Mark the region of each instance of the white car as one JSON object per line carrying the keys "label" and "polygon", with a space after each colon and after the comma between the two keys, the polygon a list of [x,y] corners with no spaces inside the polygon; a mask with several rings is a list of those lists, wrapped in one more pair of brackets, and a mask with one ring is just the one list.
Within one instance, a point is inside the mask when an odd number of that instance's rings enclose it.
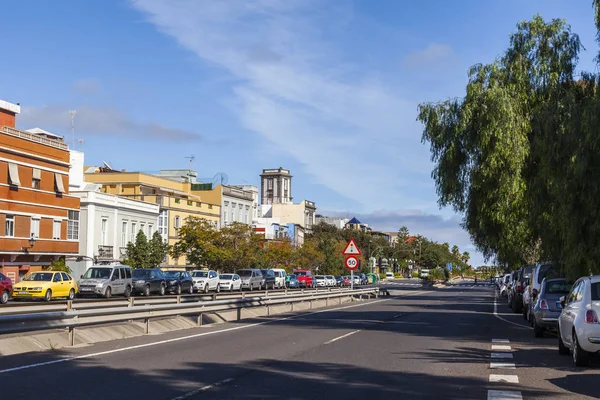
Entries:
{"label": "white car", "polygon": [[191,276],[192,275],[194,291],[206,293],[211,290],[220,291],[219,276],[216,271],[212,270],[196,270],[191,272]]}
{"label": "white car", "polygon": [[314,276],[314,281],[316,282],[316,286],[319,287],[325,287],[328,285],[328,281],[326,277],[322,275],[316,275],[318,276]]}
{"label": "white car", "polygon": [[573,359],[576,366],[587,366],[591,355],[600,351],[600,275],[581,278],[573,285],[569,294],[561,299],[561,304],[563,308],[558,320],[558,341],[559,353],[565,355],[572,353]]}
{"label": "white car", "polygon": [[286,286],[286,278],[287,274],[285,270],[283,269],[273,269],[275,276],[275,288],[285,288]]}
{"label": "white car", "polygon": [[354,275],[354,285],[357,286],[355,285],[360,285],[361,283],[361,279],[359,275]]}
{"label": "white car", "polygon": [[337,286],[337,283],[335,277],[331,275],[326,275],[327,285],[328,286],[333,287]]}
{"label": "white car", "polygon": [[241,290],[242,281],[238,274],[221,274],[219,277],[219,289],[222,290],[232,291],[236,290],[237,291]]}

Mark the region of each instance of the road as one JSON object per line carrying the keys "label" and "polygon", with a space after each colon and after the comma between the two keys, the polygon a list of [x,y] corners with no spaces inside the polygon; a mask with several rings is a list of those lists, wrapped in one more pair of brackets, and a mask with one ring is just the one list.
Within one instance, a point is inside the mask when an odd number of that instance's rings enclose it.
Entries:
{"label": "road", "polygon": [[[140,337],[69,350],[4,357],[0,360],[0,389],[2,399],[30,399],[42,396],[46,399],[84,398],[88,400],[137,398],[167,400],[193,399],[487,399],[491,390],[518,393],[523,397],[497,397],[532,399],[590,399],[600,397],[598,364],[588,369],[574,369],[569,357],[559,356],[556,350],[556,338],[534,339],[531,330],[499,300],[494,316],[495,291],[489,285],[468,283],[440,289],[404,286],[393,284],[388,286],[393,296],[302,313],[281,315],[153,336]],[[511,359],[491,359],[493,339],[508,341],[493,346],[510,346]],[[513,362],[516,369],[490,369],[490,362]],[[490,382],[490,375],[500,375],[519,383]]]}

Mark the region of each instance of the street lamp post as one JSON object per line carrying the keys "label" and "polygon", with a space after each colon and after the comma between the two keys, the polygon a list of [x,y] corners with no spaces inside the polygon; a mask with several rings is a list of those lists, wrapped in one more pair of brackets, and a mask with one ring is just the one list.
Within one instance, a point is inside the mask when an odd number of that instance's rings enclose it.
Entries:
{"label": "street lamp post", "polygon": [[29,249],[34,247],[36,241],[34,237],[31,237],[28,242],[29,243],[29,247],[25,247],[25,246],[22,247],[22,251],[25,253],[29,253]]}

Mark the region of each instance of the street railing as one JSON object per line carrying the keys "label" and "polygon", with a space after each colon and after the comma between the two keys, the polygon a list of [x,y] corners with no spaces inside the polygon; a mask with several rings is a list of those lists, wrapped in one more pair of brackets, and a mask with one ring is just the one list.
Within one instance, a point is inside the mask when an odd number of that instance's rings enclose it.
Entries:
{"label": "street railing", "polygon": [[69,335],[69,345],[75,345],[75,328],[79,327],[137,320],[144,320],[144,333],[149,334],[149,323],[152,318],[161,318],[178,315],[196,315],[198,326],[202,325],[202,317],[204,313],[212,313],[222,311],[237,310],[237,320],[241,319],[243,309],[247,308],[266,307],[267,315],[270,315],[270,307],[275,305],[292,304],[292,312],[294,303],[309,302],[311,309],[314,301],[325,300],[327,307],[330,299],[340,299],[340,304],[344,297],[353,298],[366,296],[367,298],[378,297],[380,292],[378,286],[368,289],[340,290],[305,293],[297,293],[285,295],[248,297],[223,300],[179,302],[169,304],[145,303],[136,305],[135,300],[126,307],[87,307],[87,309],[74,309],[72,304],[68,304],[71,308],[67,311],[54,311],[0,316],[0,334],[18,333],[58,329],[68,329]]}

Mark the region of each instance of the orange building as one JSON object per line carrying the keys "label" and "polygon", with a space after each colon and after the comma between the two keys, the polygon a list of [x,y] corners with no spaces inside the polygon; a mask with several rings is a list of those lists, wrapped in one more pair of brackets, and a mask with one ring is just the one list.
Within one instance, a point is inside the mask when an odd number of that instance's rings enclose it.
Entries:
{"label": "orange building", "polygon": [[63,139],[41,130],[23,131],[15,128],[15,117],[20,111],[20,106],[0,100],[0,271],[15,282],[32,270],[39,270],[66,255],[77,255],[79,244],[79,215],[80,199],[68,194],[70,157],[68,147]]}

